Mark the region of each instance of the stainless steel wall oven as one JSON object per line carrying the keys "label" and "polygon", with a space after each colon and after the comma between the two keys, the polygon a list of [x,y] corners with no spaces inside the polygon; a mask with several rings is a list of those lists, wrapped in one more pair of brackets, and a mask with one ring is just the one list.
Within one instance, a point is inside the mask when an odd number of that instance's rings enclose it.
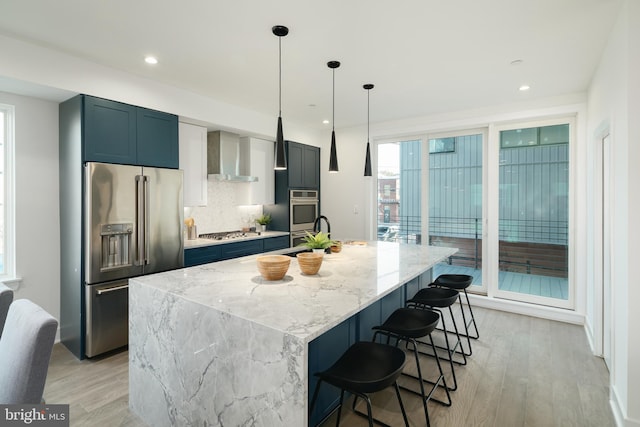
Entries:
{"label": "stainless steel wall oven", "polygon": [[314,222],[318,215],[318,190],[290,190],[290,222],[291,246],[295,246],[301,242],[302,237],[305,235],[305,231],[312,232]]}

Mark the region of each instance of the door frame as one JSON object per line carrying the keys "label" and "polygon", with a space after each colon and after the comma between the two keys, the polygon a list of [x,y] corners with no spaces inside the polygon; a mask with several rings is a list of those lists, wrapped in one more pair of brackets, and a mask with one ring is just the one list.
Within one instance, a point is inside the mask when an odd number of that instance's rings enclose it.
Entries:
{"label": "door frame", "polygon": [[[575,261],[576,254],[575,247],[575,234],[573,230],[575,219],[576,191],[576,161],[577,143],[576,132],[577,122],[575,113],[550,118],[526,119],[505,123],[493,124],[489,126],[489,144],[487,149],[488,189],[493,189],[488,197],[487,231],[489,235],[488,240],[487,258],[492,264],[488,270],[489,295],[499,298],[571,310],[576,310]],[[569,152],[568,241],[568,299],[564,300],[501,290],[499,288],[499,210],[500,196],[499,192],[500,182],[499,172],[500,152],[500,131],[523,128],[548,126],[569,123]]]}
{"label": "door frame", "polygon": [[423,153],[421,166],[422,170],[422,184],[423,188],[422,197],[422,234],[426,236],[430,236],[428,227],[429,221],[429,140],[439,138],[468,136],[473,135],[482,135],[482,178],[481,182],[482,188],[482,216],[481,221],[482,229],[481,238],[482,264],[481,268],[482,272],[480,285],[474,284],[474,286],[467,288],[467,292],[488,295],[488,280],[486,258],[488,248],[487,229],[487,211],[489,193],[487,185],[488,181],[487,166],[488,155],[487,150],[489,143],[489,128],[485,126],[481,127],[465,128],[448,131],[428,132],[421,135]]}
{"label": "door frame", "polygon": [[611,174],[613,170],[613,140],[609,127],[605,126],[595,137],[595,173],[594,184],[595,188],[594,203],[594,279],[592,340],[594,353],[604,359],[605,363],[610,370],[612,366],[611,362],[613,347],[612,318],[611,314],[613,309],[612,303],[614,290],[611,271],[613,256],[613,246],[611,242],[613,223],[611,217],[611,206],[613,206],[615,194],[613,190]]}

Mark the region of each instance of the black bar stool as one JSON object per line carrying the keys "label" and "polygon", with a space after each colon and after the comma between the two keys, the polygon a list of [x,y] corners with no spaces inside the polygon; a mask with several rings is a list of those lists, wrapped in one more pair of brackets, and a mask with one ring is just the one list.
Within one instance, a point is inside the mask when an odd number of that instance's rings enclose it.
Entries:
{"label": "black bar stool", "polygon": [[[447,357],[441,359],[449,361],[452,374],[453,382],[453,387],[446,387],[453,392],[457,389],[457,380],[455,375],[454,364],[467,365],[466,356],[462,348],[462,343],[451,306],[455,303],[458,298],[458,292],[449,288],[428,287],[420,290],[413,297],[407,301],[407,307],[421,309],[430,309],[439,313],[442,323],[446,347],[438,346],[434,346],[447,352]],[[445,319],[442,309],[448,308],[454,331],[448,332]],[[453,346],[449,343],[449,333],[455,333],[456,339]],[[460,354],[462,357],[462,361],[453,359],[455,354]],[[423,354],[441,358],[437,352],[433,356],[428,353]],[[428,343],[418,340],[418,342],[427,345]]]}
{"label": "black bar stool", "polygon": [[[468,357],[472,354],[471,345],[469,338],[478,340],[479,336],[477,325],[468,296],[467,289],[472,283],[473,277],[469,275],[457,274],[442,274],[432,283],[439,287],[443,287],[453,289],[464,293],[470,315],[470,321],[466,319],[464,305],[462,299],[462,295],[459,296],[459,302],[466,332],[459,335],[466,336],[469,347]],[[469,333],[469,326],[473,325],[475,332],[474,336]]]}
{"label": "black bar stool", "polygon": [[[367,417],[369,421],[369,426],[373,427],[374,419],[372,415],[371,402],[367,394],[378,392],[393,384],[404,420],[405,426],[409,425],[397,382],[397,378],[402,374],[406,358],[404,352],[397,347],[371,342],[362,341],[354,344],[346,350],[343,354],[331,367],[324,371],[315,373],[319,380],[316,386],[309,410],[309,418],[314,408],[320,387],[323,381],[341,389],[341,393],[336,425],[339,426],[344,395],[345,391],[349,392],[363,399],[367,404]],[[375,422],[384,426],[388,426],[375,419]],[[360,412],[355,412],[360,415],[366,416]]]}
{"label": "black bar stool", "polygon": [[[406,342],[408,347],[410,342],[413,346],[418,377],[404,372],[402,374],[411,377],[419,381],[420,393],[401,385],[400,387],[410,392],[421,396],[423,403],[427,426],[430,426],[430,422],[427,405],[429,400],[433,400],[446,406],[451,406],[451,399],[439,358],[435,358],[438,367],[439,375],[435,381],[431,381],[423,378],[419,357],[419,353],[416,338],[428,337],[434,353],[437,351],[430,333],[436,328],[441,316],[435,311],[409,308],[399,308],[392,313],[385,321],[382,325],[373,327],[374,333],[373,340],[374,342],[379,334],[387,337],[387,344],[391,338],[396,338],[396,347],[401,340]],[[446,402],[434,398],[433,395],[440,385],[444,388],[447,398]],[[424,382],[433,385],[428,393],[425,392]]]}

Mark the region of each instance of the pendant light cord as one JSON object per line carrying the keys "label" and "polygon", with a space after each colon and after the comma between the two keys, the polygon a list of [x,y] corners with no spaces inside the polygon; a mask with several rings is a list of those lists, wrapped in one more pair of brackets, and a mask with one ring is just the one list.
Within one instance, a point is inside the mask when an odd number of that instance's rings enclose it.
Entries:
{"label": "pendant light cord", "polygon": [[370,138],[369,137],[370,117],[369,113],[370,109],[370,90],[367,90],[367,99],[368,97],[367,106],[367,142],[369,143]]}
{"label": "pendant light cord", "polygon": [[282,93],[281,86],[282,74],[282,70],[281,61],[282,63],[281,56],[281,41],[282,37],[278,37],[279,43],[279,117],[281,117],[281,91]]}
{"label": "pendant light cord", "polygon": [[331,71],[333,71],[333,90],[332,95],[333,99],[332,104],[332,130],[335,130],[335,68]]}

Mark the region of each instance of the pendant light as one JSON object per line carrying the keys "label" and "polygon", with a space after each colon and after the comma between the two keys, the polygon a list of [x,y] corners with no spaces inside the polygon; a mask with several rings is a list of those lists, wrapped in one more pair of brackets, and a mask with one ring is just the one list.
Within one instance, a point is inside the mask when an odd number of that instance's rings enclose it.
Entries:
{"label": "pendant light", "polygon": [[369,104],[370,106],[369,100],[370,90],[374,88],[374,84],[366,84],[362,86],[367,92],[367,140],[365,161],[364,172],[364,176],[368,177],[372,176],[371,163],[370,147],[369,134],[370,123],[369,112]]}
{"label": "pendant light", "polygon": [[328,61],[327,66],[333,70],[333,105],[332,109],[333,113],[332,122],[332,129],[331,144],[329,166],[329,172],[334,173],[338,172],[338,163],[336,147],[335,138],[335,69],[340,66],[340,62],[336,61]]}
{"label": "pendant light", "polygon": [[277,26],[272,27],[272,33],[278,37],[279,45],[279,113],[277,123],[277,129],[275,153],[275,161],[274,170],[287,170],[287,164],[284,145],[284,140],[282,127],[281,108],[281,96],[282,92],[281,87],[282,74],[281,69],[281,39],[288,34],[289,30],[286,26],[277,25]]}

